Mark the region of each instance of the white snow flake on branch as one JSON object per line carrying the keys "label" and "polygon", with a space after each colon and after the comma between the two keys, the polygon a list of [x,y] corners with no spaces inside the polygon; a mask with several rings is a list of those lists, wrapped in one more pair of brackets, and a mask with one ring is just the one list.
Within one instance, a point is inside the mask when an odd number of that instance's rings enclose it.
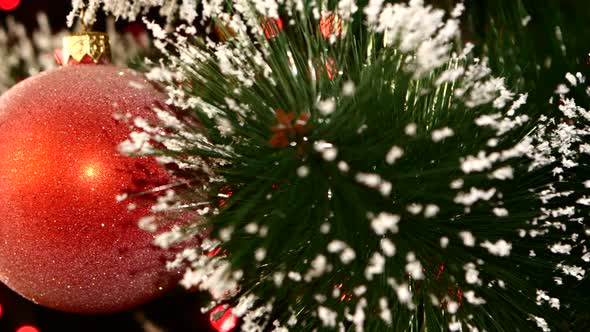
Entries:
{"label": "white snow flake on branch", "polygon": [[311,265],[310,269],[306,274],[303,279],[307,282],[310,282],[313,278],[317,278],[323,275],[329,268],[326,257],[322,255],[318,255],[311,263],[310,265]]}
{"label": "white snow flake on branch", "polygon": [[544,332],[551,332],[551,330],[548,325],[545,319],[537,316],[532,315],[531,314],[529,319],[534,321],[539,328]]}
{"label": "white snow flake on branch", "polygon": [[496,207],[492,209],[492,210],[495,215],[499,217],[505,217],[509,215],[508,209],[500,207]]}
{"label": "white snow flake on branch", "polygon": [[464,265],[465,275],[465,281],[469,284],[474,284],[481,285],[482,282],[479,278],[479,272],[476,268],[476,265],[472,263],[468,263]]}
{"label": "white snow flake on branch", "polygon": [[322,115],[327,116],[331,114],[335,111],[336,107],[336,103],[335,99],[333,97],[323,100],[319,100],[316,105],[317,108]]}
{"label": "white snow flake on branch", "polygon": [[582,280],[583,279],[586,272],[582,267],[562,264],[557,264],[557,268],[561,269],[562,271],[565,275],[569,275],[574,277],[578,280]]}
{"label": "white snow flake on branch", "polygon": [[503,257],[508,255],[509,257],[512,246],[511,244],[502,239],[497,241],[496,240],[496,244],[486,240],[485,242],[481,243],[481,246],[487,249],[490,253],[494,255]]}
{"label": "white snow flake on branch", "polygon": [[537,289],[536,292],[536,304],[540,306],[541,305],[545,302],[548,302],[552,308],[557,309],[561,308],[560,307],[560,301],[559,299],[550,297],[546,291],[541,290]]}
{"label": "white snow flake on branch", "polygon": [[379,300],[379,305],[380,311],[379,316],[387,325],[391,325],[392,319],[392,314],[390,309],[389,308],[387,298],[383,297],[382,296]]}
{"label": "white snow flake on branch", "polygon": [[573,247],[569,244],[563,244],[560,242],[549,246],[549,248],[552,253],[559,254],[565,254],[569,255],[572,248]]}
{"label": "white snow flake on branch", "polygon": [[499,109],[504,107],[507,103],[513,99],[514,93],[506,89],[504,82],[504,78],[490,77],[491,70],[487,65],[487,59],[480,63],[479,59],[475,59],[475,63],[468,66],[460,86],[455,91],[455,95],[463,100],[466,106],[472,108],[492,102],[493,106]]}
{"label": "white snow flake on branch", "polygon": [[461,231],[459,234],[459,235],[463,241],[464,245],[468,247],[473,247],[475,244],[475,238],[470,231]]}
{"label": "white snow flake on branch", "polygon": [[478,298],[473,290],[470,290],[463,293],[463,294],[466,299],[468,303],[472,304],[477,305],[485,304],[487,302],[482,298]]}
{"label": "white snow flake on branch", "polygon": [[337,312],[333,311],[328,308],[323,306],[319,306],[318,309],[318,316],[322,322],[322,325],[326,327],[336,327],[337,316],[338,316]]}
{"label": "white snow flake on branch", "polygon": [[439,142],[445,139],[454,135],[454,131],[450,128],[448,127],[444,127],[444,128],[433,130],[432,135],[432,140],[435,142]]}
{"label": "white snow flake on branch", "polygon": [[338,3],[338,15],[344,20],[351,20],[351,16],[358,10],[358,7],[355,0],[340,0]]}
{"label": "white snow flake on branch", "polygon": [[385,45],[398,48],[401,52],[414,55],[407,64],[407,69],[411,71],[416,79],[424,76],[447,62],[450,57],[450,41],[459,35],[458,20],[453,18],[443,22],[444,10],[434,9],[430,6],[424,6],[423,0],[412,0],[408,4],[400,3],[393,4],[388,3],[382,8],[382,1],[371,1],[364,11],[369,29],[384,33]]}
{"label": "white snow flake on branch", "polygon": [[374,252],[370,259],[368,264],[365,270],[364,275],[367,280],[373,280],[373,276],[375,275],[382,274],[384,270],[385,263],[385,259],[380,253],[376,252]]}
{"label": "white snow flake on branch", "polygon": [[371,220],[371,226],[377,235],[385,235],[387,231],[389,231],[394,234],[399,231],[398,225],[397,225],[400,220],[400,216],[386,212],[381,212],[376,217]]}
{"label": "white snow flake on branch", "polygon": [[424,278],[423,269],[422,265],[421,264],[416,258],[414,252],[410,252],[406,255],[406,259],[408,262],[405,267],[405,270],[412,278],[416,280],[420,280]]}
{"label": "white snow flake on branch", "polygon": [[487,157],[484,151],[479,151],[477,157],[475,157],[470,155],[465,158],[461,163],[461,168],[464,173],[480,172],[487,169],[491,168],[493,163],[499,159],[499,153],[493,153],[488,156]]}
{"label": "white snow flake on branch", "polygon": [[496,193],[496,189],[492,188],[488,190],[482,190],[472,187],[471,187],[469,193],[459,192],[455,197],[454,202],[462,204],[468,206],[472,205],[479,200],[490,200]]}
{"label": "white snow flake on branch", "polygon": [[490,177],[493,178],[500,180],[505,180],[512,179],[513,177],[513,168],[510,166],[505,166],[495,170],[491,175],[490,173]]}
{"label": "white snow flake on branch", "polygon": [[396,252],[396,248],[393,242],[388,238],[382,238],[380,242],[381,249],[385,255],[385,256],[390,257],[394,256]]}
{"label": "white snow flake on branch", "polygon": [[340,253],[340,259],[344,264],[348,264],[353,261],[356,257],[354,250],[348,246],[345,242],[338,240],[334,240],[329,243],[327,248],[328,252],[333,253]]}
{"label": "white snow flake on branch", "polygon": [[392,186],[391,182],[382,179],[380,175],[375,173],[366,173],[358,172],[355,177],[356,181],[367,186],[371,188],[378,189],[380,193],[384,196],[389,196],[392,190]]}
{"label": "white snow flake on branch", "polygon": [[330,162],[335,160],[338,154],[338,149],[332,144],[322,140],[321,140],[314,143],[314,150],[322,154],[322,158],[327,161]]}
{"label": "white snow flake on branch", "polygon": [[387,164],[391,165],[395,163],[395,161],[402,157],[404,153],[403,149],[395,145],[391,147],[391,148],[388,152],[385,158]]}

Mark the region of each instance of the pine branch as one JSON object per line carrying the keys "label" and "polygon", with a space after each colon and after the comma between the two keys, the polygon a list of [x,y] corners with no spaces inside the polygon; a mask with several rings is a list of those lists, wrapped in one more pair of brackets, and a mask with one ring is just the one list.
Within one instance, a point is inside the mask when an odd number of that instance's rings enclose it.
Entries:
{"label": "pine branch", "polygon": [[[271,330],[289,326],[298,331],[342,329],[376,331],[479,330],[506,331],[555,328],[563,318],[563,308],[576,305],[575,298],[560,289],[583,280],[589,259],[585,245],[588,186],[580,174],[587,169],[588,112],[567,98],[567,89],[586,91],[583,75],[569,77],[557,96],[563,104],[545,116],[538,111],[539,100],[527,105],[527,94],[513,94],[486,64],[452,42],[458,39],[457,14],[447,15],[418,1],[392,6],[373,2],[354,10],[353,1],[333,3],[303,3],[302,9],[289,2],[277,7],[247,2],[227,3],[227,12],[215,11],[216,23],[225,25],[223,43],[190,35],[189,27],[159,41],[168,55],[168,61],[151,73],[165,83],[179,114],[160,114],[167,128],[150,139],[164,147],[158,153],[163,161],[177,163],[178,174],[209,174],[209,185],[177,189],[178,198],[189,207],[206,192],[210,197],[209,222],[202,227],[212,227],[211,239],[201,248],[203,255],[193,260],[182,284],[209,289],[216,300],[235,304],[234,314],[242,317],[244,330]],[[327,40],[320,31],[321,20],[331,17],[342,24],[341,35],[337,24]],[[508,81],[519,87],[535,87],[530,83],[519,84],[516,75]],[[219,247],[227,256],[206,254]],[[588,96],[578,93],[578,102],[588,103]],[[493,67],[502,66],[496,56]]]}

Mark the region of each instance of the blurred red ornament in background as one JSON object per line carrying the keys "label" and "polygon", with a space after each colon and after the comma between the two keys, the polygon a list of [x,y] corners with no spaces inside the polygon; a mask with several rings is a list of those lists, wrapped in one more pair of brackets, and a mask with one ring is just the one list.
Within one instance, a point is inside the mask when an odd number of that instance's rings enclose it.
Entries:
{"label": "blurred red ornament in background", "polygon": [[321,34],[326,38],[330,38],[333,35],[340,38],[342,31],[342,19],[334,13],[330,11],[326,11],[328,12],[323,13],[320,20],[319,25]]}
{"label": "blurred red ornament in background", "polygon": [[0,9],[2,10],[9,11],[15,9],[20,4],[20,0],[0,0]]}
{"label": "blurred red ornament in background", "polygon": [[315,61],[316,78],[320,78],[323,74],[330,80],[334,79],[339,75],[339,71],[335,61],[331,56],[326,58],[324,57]]}
{"label": "blurred red ornament in background", "polygon": [[[302,143],[304,136],[308,131],[307,122],[310,116],[309,113],[300,113],[298,117],[294,112],[286,112],[279,108],[275,113],[277,124],[270,129],[274,133],[269,142],[273,148],[287,148],[292,143]],[[300,144],[298,148],[302,148]]]}
{"label": "blurred red ornament in background", "polygon": [[221,42],[225,42],[236,36],[236,34],[234,30],[229,26],[229,22],[227,22],[222,18],[218,18],[220,19],[215,20],[213,24],[213,26],[215,33]]}
{"label": "blurred red ornament in background", "polygon": [[[109,65],[77,65],[58,68],[24,80],[0,97],[0,214],[0,281],[25,297],[39,304],[65,311],[88,313],[119,311],[149,301],[175,285],[181,271],[166,271],[165,261],[174,257],[174,252],[165,252],[153,246],[154,235],[138,228],[138,220],[149,214],[155,196],[140,196],[128,199],[125,203],[117,203],[115,196],[122,193],[135,194],[170,183],[168,172],[152,158],[133,158],[120,156],[115,147],[129,136],[129,127],[124,121],[113,119],[114,112],[156,120],[151,108],[155,104],[164,109],[166,97],[150,85],[141,74]],[[137,207],[129,211],[128,203]]]}
{"label": "blurred red ornament in background", "polygon": [[282,31],[283,27],[283,23],[281,18],[272,18],[264,17],[260,19],[262,28],[267,39],[271,39],[277,37],[280,31]]}
{"label": "blurred red ornament in background", "polygon": [[146,28],[145,24],[137,22],[131,22],[124,27],[123,30],[124,33],[128,33],[130,34],[136,38],[141,38],[143,35],[148,34],[148,30]]}
{"label": "blurred red ornament in background", "polygon": [[129,35],[142,47],[146,49],[150,47],[151,42],[150,40],[151,36],[145,25],[145,24],[137,22],[133,22],[128,24],[123,28],[123,32],[127,35]]}
{"label": "blurred red ornament in background", "polygon": [[236,316],[232,315],[231,308],[226,305],[219,305],[213,309],[210,314],[210,321],[212,326],[219,332],[229,332],[233,330],[237,325],[238,320]]}
{"label": "blurred red ornament in background", "polygon": [[28,326],[23,326],[19,328],[18,328],[16,332],[38,332],[40,331],[36,328],[32,326],[26,325]]}

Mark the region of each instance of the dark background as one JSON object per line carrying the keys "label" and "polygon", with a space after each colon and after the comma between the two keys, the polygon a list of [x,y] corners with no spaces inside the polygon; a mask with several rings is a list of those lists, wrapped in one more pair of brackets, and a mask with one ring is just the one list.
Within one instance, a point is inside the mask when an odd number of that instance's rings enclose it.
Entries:
{"label": "dark background", "polygon": [[[0,303],[1,307],[0,320],[0,332],[17,332],[22,326],[34,326],[38,332],[66,332],[70,331],[89,332],[104,332],[108,331],[119,332],[153,332],[176,331],[215,332],[210,323],[207,315],[201,314],[200,307],[204,298],[198,294],[188,293],[181,289],[174,289],[166,295],[152,302],[133,310],[110,314],[95,315],[66,313],[45,308],[32,303],[0,284]],[[155,326],[159,329],[143,329],[146,319],[150,321],[148,325]]]}
{"label": "dark background", "polygon": [[[56,31],[66,27],[66,17],[69,13],[71,9],[71,0],[20,0],[19,4],[15,9],[8,11],[0,9],[0,23],[3,24],[7,16],[13,16],[20,22],[25,23],[27,27],[32,29],[36,24],[36,16],[38,12],[45,12],[50,19],[52,25]],[[13,2],[18,0],[0,0],[0,4]]]}

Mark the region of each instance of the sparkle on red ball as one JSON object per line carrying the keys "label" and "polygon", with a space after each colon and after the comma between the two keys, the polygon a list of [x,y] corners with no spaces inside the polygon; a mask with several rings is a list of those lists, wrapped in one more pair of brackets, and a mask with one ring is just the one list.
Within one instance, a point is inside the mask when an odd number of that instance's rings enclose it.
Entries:
{"label": "sparkle on red ball", "polygon": [[261,25],[265,35],[267,39],[271,39],[277,37],[280,31],[282,31],[283,27],[283,23],[281,18],[272,18],[264,17],[262,18],[261,19]]}
{"label": "sparkle on red ball", "polygon": [[40,331],[36,328],[32,326],[26,325],[28,326],[23,326],[19,328],[18,328],[16,332],[38,332]]}
{"label": "sparkle on red ball", "polygon": [[237,325],[238,320],[231,312],[231,308],[228,308],[224,305],[219,305],[212,310],[209,317],[212,326],[219,332],[229,332],[233,330]]}
{"label": "sparkle on red ball", "polygon": [[19,5],[20,1],[21,0],[0,0],[0,9],[7,11],[13,10],[14,9]]}

